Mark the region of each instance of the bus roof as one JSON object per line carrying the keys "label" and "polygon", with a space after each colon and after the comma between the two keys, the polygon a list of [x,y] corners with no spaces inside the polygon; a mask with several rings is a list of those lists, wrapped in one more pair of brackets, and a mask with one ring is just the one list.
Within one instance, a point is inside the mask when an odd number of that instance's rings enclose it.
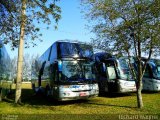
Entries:
{"label": "bus roof", "polygon": [[64,42],[75,43],[79,43],[79,41],[77,40],[73,40],[66,39],[62,40],[58,40],[53,43],[60,42]]}
{"label": "bus roof", "polygon": [[104,59],[102,60],[106,59],[113,58],[113,55],[109,53],[105,52],[99,52],[94,54],[96,55],[95,56],[100,58],[98,59]]}
{"label": "bus roof", "polygon": [[65,39],[63,40],[58,40],[53,43],[53,44],[57,42],[66,42],[73,43],[84,44],[89,45],[89,43],[80,41],[79,40],[75,40]]}

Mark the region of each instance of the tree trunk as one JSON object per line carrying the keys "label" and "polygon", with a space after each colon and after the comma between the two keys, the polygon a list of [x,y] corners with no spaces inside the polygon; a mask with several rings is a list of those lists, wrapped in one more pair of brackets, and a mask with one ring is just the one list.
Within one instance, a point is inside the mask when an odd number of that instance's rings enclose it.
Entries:
{"label": "tree trunk", "polygon": [[136,84],[137,88],[137,102],[138,108],[143,108],[143,104],[142,95],[141,90],[142,92],[142,86],[143,88],[142,83],[142,68],[141,61],[138,61],[138,70],[139,74],[138,75],[138,79]]}
{"label": "tree trunk", "polygon": [[143,108],[143,104],[142,95],[141,90],[142,92],[142,80],[138,81],[137,85],[138,83],[137,88],[138,88],[137,91],[137,102],[138,108]]}
{"label": "tree trunk", "polygon": [[21,103],[21,85],[22,81],[23,65],[23,57],[24,41],[25,30],[26,20],[26,0],[21,0],[22,4],[21,13],[21,20],[20,35],[19,46],[18,50],[18,54],[17,69],[17,75],[16,88],[15,103]]}

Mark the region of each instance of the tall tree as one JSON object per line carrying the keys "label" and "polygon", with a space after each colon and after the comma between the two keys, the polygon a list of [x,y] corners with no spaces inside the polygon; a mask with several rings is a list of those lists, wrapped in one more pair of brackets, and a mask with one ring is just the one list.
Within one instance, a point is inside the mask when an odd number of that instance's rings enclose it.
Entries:
{"label": "tall tree", "polygon": [[[93,41],[94,44],[98,46],[95,47],[103,48],[108,51],[113,52],[114,52],[125,55],[128,54],[128,56],[134,55],[135,56],[137,60],[138,68],[137,76],[133,76],[136,80],[137,90],[137,102],[138,108],[142,108],[143,106],[142,96],[141,92],[142,88],[142,80],[143,76],[146,66],[146,64],[152,55],[155,55],[159,53],[160,49],[160,40],[159,42],[160,34],[159,36],[160,28],[160,1],[158,0],[82,0],[82,5],[85,6],[83,9],[85,12],[90,21],[94,21],[92,28],[92,32],[94,32],[97,36]],[[142,64],[141,57],[144,55],[148,56],[146,61],[143,67],[142,66],[141,62]]]}
{"label": "tall tree", "polygon": [[21,0],[22,4],[21,9],[21,19],[20,34],[19,44],[18,51],[18,55],[17,70],[17,74],[16,87],[15,102],[16,103],[21,102],[21,86],[22,78],[23,72],[22,74],[23,70],[22,71],[23,67],[23,56],[24,40],[25,31],[26,21],[26,14],[27,0]]}
{"label": "tall tree", "polygon": [[[35,27],[39,24],[46,24],[46,28],[48,28],[48,26],[53,22],[50,20],[55,20],[54,22],[58,23],[58,19],[59,20],[61,16],[60,15],[61,11],[59,7],[55,4],[57,0],[30,0],[12,0],[14,1],[6,0],[1,0],[0,3],[0,17],[1,15],[0,24],[0,30],[1,28],[0,35],[0,39],[2,39],[4,43],[11,43],[12,48],[18,47],[18,56],[17,69],[17,73],[16,90],[15,103],[17,103],[21,102],[20,97],[21,99],[21,88],[23,64],[23,54],[24,44],[26,48],[27,46],[28,48],[31,44],[34,46],[36,45],[34,41],[35,40],[39,38],[39,36],[41,36],[39,27]],[[55,28],[57,28],[57,25],[55,25]]]}

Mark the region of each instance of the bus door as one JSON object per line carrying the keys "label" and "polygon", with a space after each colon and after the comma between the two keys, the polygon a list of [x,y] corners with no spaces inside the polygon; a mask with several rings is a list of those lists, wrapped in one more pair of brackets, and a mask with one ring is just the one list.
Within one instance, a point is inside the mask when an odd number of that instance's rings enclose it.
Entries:
{"label": "bus door", "polygon": [[106,64],[105,62],[106,66],[106,71],[108,83],[108,87],[110,91],[111,89],[111,92],[117,91],[118,87],[117,75],[116,71],[115,62],[114,60],[106,60]]}
{"label": "bus door", "polygon": [[97,73],[96,77],[98,81],[99,91],[100,94],[104,92],[108,92],[108,81],[106,73],[106,66],[104,62],[98,62],[100,63],[96,63],[96,67],[98,75]]}

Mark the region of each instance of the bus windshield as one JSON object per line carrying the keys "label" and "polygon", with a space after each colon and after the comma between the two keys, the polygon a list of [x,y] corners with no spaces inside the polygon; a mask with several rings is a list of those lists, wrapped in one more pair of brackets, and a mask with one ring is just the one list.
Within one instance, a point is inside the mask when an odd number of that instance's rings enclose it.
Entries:
{"label": "bus windshield", "polygon": [[93,80],[95,78],[94,74],[92,72],[92,68],[93,64],[89,62],[88,63],[83,61],[77,60],[79,61],[75,60],[73,61],[63,61],[62,64],[62,76],[61,80],[65,82],[65,81],[69,82],[67,81],[78,82],[90,81]]}
{"label": "bus windshield", "polygon": [[120,78],[123,79],[132,80],[131,74],[128,63],[127,63],[126,59],[119,59],[119,63],[118,67],[119,73]]}

